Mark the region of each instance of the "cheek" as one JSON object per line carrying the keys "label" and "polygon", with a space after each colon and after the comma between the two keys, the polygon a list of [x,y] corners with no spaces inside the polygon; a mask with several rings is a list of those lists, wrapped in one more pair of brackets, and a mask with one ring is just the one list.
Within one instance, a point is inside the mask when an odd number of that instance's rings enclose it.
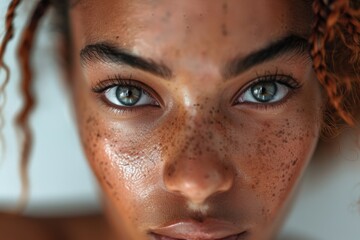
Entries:
{"label": "cheek", "polygon": [[80,122],[81,126],[86,126],[81,132],[81,136],[87,158],[95,174],[102,189],[106,195],[106,201],[110,201],[113,210],[119,211],[122,221],[129,222],[131,226],[136,226],[137,218],[142,215],[138,211],[147,206],[147,198],[148,192],[153,192],[153,186],[156,186],[156,181],[152,174],[159,171],[154,164],[155,159],[158,157],[156,153],[145,146],[134,147],[130,149],[121,142],[126,141],[128,137],[116,130],[106,127],[106,123],[94,114],[90,114]]}
{"label": "cheek", "polygon": [[246,149],[239,154],[245,156],[244,160],[235,161],[239,170],[245,185],[255,191],[258,199],[262,202],[263,208],[263,214],[270,216],[277,213],[279,208],[283,207],[285,202],[291,194],[295,186],[312,155],[317,143],[319,128],[319,120],[311,116],[317,115],[313,113],[308,115],[303,114],[290,118],[278,119],[275,121],[257,122],[256,125],[246,126],[243,130],[248,129],[246,135],[249,136],[245,141],[241,140]]}
{"label": "cheek", "polygon": [[135,195],[140,198],[142,194],[147,194],[142,190],[151,185],[153,179],[152,174],[156,169],[155,162],[159,157],[155,147],[150,145],[145,142],[135,144],[131,144],[133,138],[118,128],[112,127],[112,124],[105,121],[94,113],[90,113],[80,122],[80,126],[87,126],[81,132],[81,136],[87,157],[101,183],[106,191],[113,197],[119,200],[118,195],[125,191],[131,192]]}

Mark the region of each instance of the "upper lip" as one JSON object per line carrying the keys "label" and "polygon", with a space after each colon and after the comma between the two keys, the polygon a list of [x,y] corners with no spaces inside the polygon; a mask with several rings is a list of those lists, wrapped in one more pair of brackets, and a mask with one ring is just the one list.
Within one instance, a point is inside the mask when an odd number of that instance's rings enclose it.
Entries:
{"label": "upper lip", "polygon": [[239,227],[232,223],[215,219],[207,219],[204,221],[200,222],[192,220],[186,220],[180,221],[173,223],[168,224],[164,226],[152,229],[151,228],[151,232],[155,234],[177,239],[202,240],[206,240],[223,239],[232,236],[242,234],[246,231],[239,229]]}

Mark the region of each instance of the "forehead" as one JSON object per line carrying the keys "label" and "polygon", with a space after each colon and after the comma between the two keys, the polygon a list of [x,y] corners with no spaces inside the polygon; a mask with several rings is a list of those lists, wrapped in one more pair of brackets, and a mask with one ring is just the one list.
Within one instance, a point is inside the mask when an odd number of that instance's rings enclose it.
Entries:
{"label": "forehead", "polygon": [[[309,33],[312,14],[310,1],[306,0],[225,0],[221,1],[189,0],[176,1],[162,0],[81,0],[76,2],[71,11],[73,22],[78,26],[77,30],[81,31],[82,37],[80,45],[84,45],[102,41],[113,41],[117,44],[129,49],[137,47],[133,51],[143,53],[142,49],[146,49],[146,53],[156,58],[168,51],[176,52],[196,49],[200,52],[214,48],[213,54],[216,54],[217,50],[234,51],[245,54],[253,49],[257,49],[267,44],[272,39],[277,39],[285,35],[296,34],[305,36]],[[155,51],[162,50],[160,54]],[[148,51],[153,48],[153,52]]]}

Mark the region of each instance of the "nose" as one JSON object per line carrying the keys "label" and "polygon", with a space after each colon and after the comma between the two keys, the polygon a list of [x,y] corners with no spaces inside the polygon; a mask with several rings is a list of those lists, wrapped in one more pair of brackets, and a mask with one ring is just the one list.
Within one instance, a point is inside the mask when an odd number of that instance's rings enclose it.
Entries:
{"label": "nose", "polygon": [[209,154],[190,155],[185,152],[165,166],[163,176],[165,185],[168,191],[181,195],[189,201],[195,204],[201,204],[210,197],[216,194],[228,191],[232,187],[234,179],[234,173],[230,167],[225,165],[215,154],[207,153]]}

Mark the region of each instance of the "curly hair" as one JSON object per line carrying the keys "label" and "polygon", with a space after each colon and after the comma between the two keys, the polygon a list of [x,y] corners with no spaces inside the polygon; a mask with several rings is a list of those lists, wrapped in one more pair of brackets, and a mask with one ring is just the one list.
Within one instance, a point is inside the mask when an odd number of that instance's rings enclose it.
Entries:
{"label": "curly hair", "polygon": [[324,88],[328,97],[328,105],[324,113],[323,135],[327,137],[335,136],[344,123],[353,126],[355,125],[355,117],[357,113],[360,100],[360,78],[359,74],[360,64],[360,18],[359,1],[339,0],[315,0],[313,4],[314,18],[314,23],[311,36],[309,40],[311,45],[311,54],[313,61],[313,65],[317,78]]}
{"label": "curly hair", "polygon": [[[32,133],[29,124],[29,116],[35,105],[35,99],[33,95],[31,87],[32,85],[32,73],[30,63],[31,52],[34,41],[34,37],[40,21],[48,8],[50,4],[50,0],[42,0],[37,5],[29,21],[22,34],[18,51],[19,63],[22,75],[21,84],[21,92],[24,98],[24,104],[16,119],[16,123],[22,135],[21,142],[20,169],[21,185],[22,189],[18,208],[21,212],[24,209],[28,198],[29,185],[27,168],[29,160],[32,143]],[[8,42],[13,38],[14,28],[13,24],[15,16],[15,11],[21,1],[19,0],[13,0],[9,5],[6,17],[6,34],[0,46],[0,67],[4,69],[6,74],[5,79],[1,86],[0,93],[3,94],[10,77],[10,72],[8,67],[4,61],[4,55]],[[4,98],[3,102],[5,102],[5,95]]]}
{"label": "curly hair", "polygon": [[[309,39],[311,56],[313,60],[313,67],[317,77],[327,94],[327,105],[324,111],[322,137],[331,137],[339,133],[341,128],[347,125],[354,126],[356,122],[357,109],[360,104],[360,53],[360,0],[312,0],[314,17],[311,36]],[[26,170],[28,164],[32,141],[31,130],[28,123],[31,112],[34,106],[34,97],[31,90],[32,80],[32,74],[30,66],[30,59],[32,47],[38,24],[51,4],[64,15],[67,11],[67,1],[47,0],[39,0],[28,23],[23,31],[18,53],[22,75],[21,82],[21,91],[25,99],[24,104],[16,119],[17,126],[22,133],[21,170],[22,193],[20,208],[24,207],[28,192],[28,178]],[[0,70],[4,69],[6,76],[0,87],[0,92],[5,100],[5,88],[10,76],[9,68],[4,61],[4,54],[7,46],[14,34],[14,28],[13,24],[16,10],[20,4],[21,0],[11,0],[6,16],[6,30],[5,35],[0,45]],[[67,18],[63,19],[62,26],[67,27]],[[0,135],[2,126],[1,120],[0,125]],[[69,40],[68,35],[64,38]]]}

